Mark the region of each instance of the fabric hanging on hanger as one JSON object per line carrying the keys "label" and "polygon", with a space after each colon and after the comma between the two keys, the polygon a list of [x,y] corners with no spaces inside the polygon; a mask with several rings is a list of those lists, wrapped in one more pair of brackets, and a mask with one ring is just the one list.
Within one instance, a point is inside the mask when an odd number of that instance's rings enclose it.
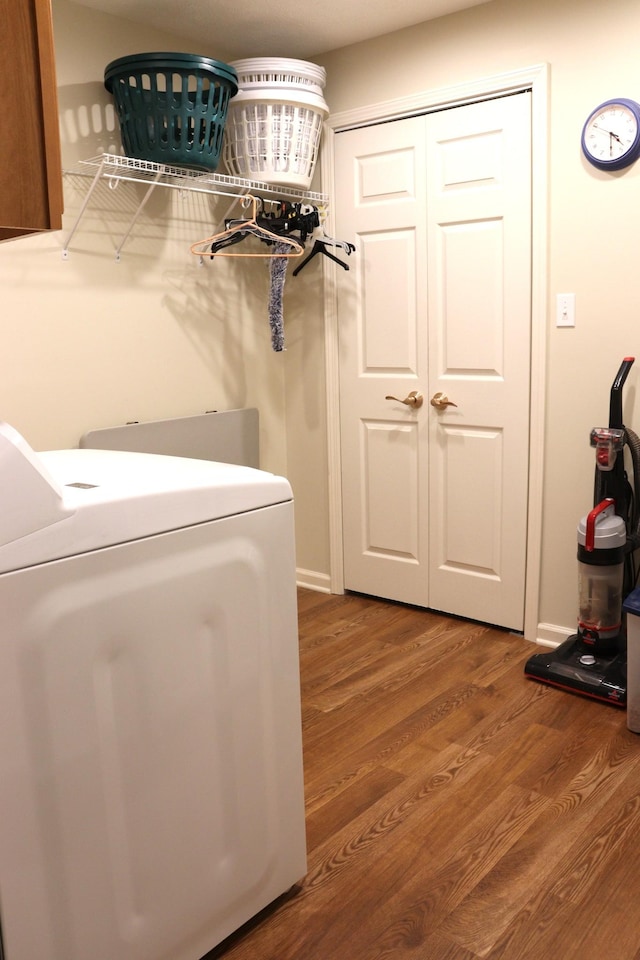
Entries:
{"label": "fabric hanging on hanger", "polygon": [[274,247],[274,254],[269,261],[270,277],[270,284],[268,310],[268,314],[271,331],[271,340],[273,351],[280,352],[284,350],[284,328],[283,305],[283,295],[287,266],[287,258],[282,256],[282,247],[286,252],[287,247],[285,243],[275,242]]}

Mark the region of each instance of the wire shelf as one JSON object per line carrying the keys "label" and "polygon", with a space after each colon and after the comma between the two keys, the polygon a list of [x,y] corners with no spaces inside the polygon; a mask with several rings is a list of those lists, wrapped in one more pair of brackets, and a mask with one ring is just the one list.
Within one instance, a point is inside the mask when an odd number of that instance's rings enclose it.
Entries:
{"label": "wire shelf", "polygon": [[206,172],[111,154],[105,154],[79,162],[79,169],[64,172],[73,173],[85,173],[84,167],[102,168],[102,178],[147,183],[153,182],[155,185],[184,190],[232,196],[242,196],[248,193],[252,193],[273,198],[283,197],[313,203],[326,203],[328,199],[325,194],[293,187],[280,186],[256,180],[247,179],[211,172]]}
{"label": "wire shelf", "polygon": [[75,223],[67,237],[63,251],[63,258],[67,260],[70,243],[85,212],[94,189],[102,179],[114,185],[119,180],[146,184],[148,188],[116,252],[116,260],[120,260],[120,253],[139,215],[153,190],[158,187],[240,198],[251,194],[267,199],[287,199],[327,207],[328,199],[326,194],[278,185],[211,172],[204,172],[192,169],[106,153],[80,162],[75,168],[64,170],[65,174],[93,177]]}

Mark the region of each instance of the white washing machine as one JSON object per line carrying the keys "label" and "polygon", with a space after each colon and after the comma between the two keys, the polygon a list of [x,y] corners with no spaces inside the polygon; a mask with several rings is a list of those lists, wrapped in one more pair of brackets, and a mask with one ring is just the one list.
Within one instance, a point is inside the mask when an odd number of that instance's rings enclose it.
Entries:
{"label": "white washing machine", "polygon": [[4,960],[196,960],[305,875],[306,866],[292,495],[287,480],[247,467],[147,454],[81,449],[35,454],[17,432],[5,424],[0,427],[0,910]]}

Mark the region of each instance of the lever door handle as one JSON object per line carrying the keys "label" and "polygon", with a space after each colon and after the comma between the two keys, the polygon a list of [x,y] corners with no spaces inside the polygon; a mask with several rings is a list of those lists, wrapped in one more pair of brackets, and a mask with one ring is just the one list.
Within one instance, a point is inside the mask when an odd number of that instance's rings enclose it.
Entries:
{"label": "lever door handle", "polygon": [[423,404],[424,398],[422,394],[418,391],[412,391],[403,399],[388,395],[384,399],[390,400],[394,400],[417,409]]}
{"label": "lever door handle", "polygon": [[436,392],[430,401],[431,405],[438,409],[442,409],[450,406],[457,407],[457,404],[452,401],[451,402],[445,393],[441,392]]}

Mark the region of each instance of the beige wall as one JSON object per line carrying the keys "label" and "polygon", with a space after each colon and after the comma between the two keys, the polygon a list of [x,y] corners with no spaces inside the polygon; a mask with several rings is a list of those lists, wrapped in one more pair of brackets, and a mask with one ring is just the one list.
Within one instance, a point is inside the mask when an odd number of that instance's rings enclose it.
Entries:
{"label": "beige wall", "polygon": [[[255,405],[261,410],[263,466],[290,476],[296,499],[299,566],[322,576],[329,572],[322,295],[318,266],[288,280],[285,288],[286,354],[271,352],[266,314],[267,283],[262,264],[217,263],[201,267],[184,251],[226,212],[200,196],[156,195],[117,265],[112,251],[135,206],[135,189],[102,190],[81,226],[67,262],[61,261],[62,236],[32,238],[0,245],[0,280],[3,294],[1,412],[37,448],[74,445],[85,429],[130,420],[190,414],[205,409]],[[607,423],[609,385],[623,355],[639,353],[636,214],[640,207],[640,164],[610,177],[588,168],[579,154],[582,121],[596,103],[618,94],[640,100],[637,45],[640,28],[638,0],[498,0],[468,11],[316,58],[328,69],[327,99],[333,113],[545,62],[550,65],[549,184],[549,300],[541,622],[571,627],[576,606],[575,525],[592,501],[593,456],[587,441],[591,425]],[[53,0],[65,165],[108,149],[115,136],[101,77],[105,64],[116,56],[176,44],[175,39],[83,8],[66,0]],[[572,291],[578,296],[576,330],[556,330],[552,323],[555,293]],[[627,383],[626,422],[640,433],[640,358]],[[65,178],[68,227],[84,192],[81,179]],[[201,52],[224,59],[224,49]]]}
{"label": "beige wall", "polygon": [[[230,200],[158,189],[147,206],[116,264],[113,255],[144,193],[144,187],[121,185],[114,191],[100,184],[72,242],[68,260],[62,261],[62,251],[88,187],[86,178],[66,174],[64,232],[0,244],[1,325],[3,344],[0,384],[0,416],[16,427],[37,450],[76,445],[85,430],[129,421],[188,415],[206,410],[255,406],[259,409],[262,468],[286,475],[296,474],[295,462],[323,464],[324,402],[315,389],[318,369],[322,369],[321,271],[316,267],[285,283],[286,353],[272,352],[267,310],[268,287],[267,260],[225,260],[200,266],[188,245],[218,229],[229,209]],[[76,169],[79,161],[121,148],[111,100],[102,83],[104,67],[114,58],[147,50],[178,49],[228,60],[224,45],[212,50],[64,0],[53,0],[63,160],[64,169]],[[326,476],[316,474],[311,487],[304,476],[292,480],[297,505],[299,566],[326,574],[328,563],[326,520]],[[289,414],[302,430],[302,441],[285,429]],[[311,454],[305,447],[312,432]]]}
{"label": "beige wall", "polygon": [[[268,287],[266,260],[228,260],[202,265],[187,251],[191,242],[210,235],[228,213],[230,200],[158,190],[148,204],[116,265],[113,255],[145,189],[122,184],[115,191],[99,186],[73,240],[67,262],[61,254],[87,189],[87,179],[66,174],[64,232],[0,244],[1,327],[3,343],[0,384],[0,416],[16,427],[37,450],[76,445],[85,430],[129,421],[188,415],[206,410],[256,406],[260,412],[261,464],[266,469],[289,476],[288,458],[308,463],[307,432],[313,431],[312,462],[322,464],[324,400],[309,390],[322,366],[320,272],[317,268],[285,283],[285,327],[287,352],[275,354],[271,348],[267,309]],[[53,0],[63,159],[65,169],[76,169],[77,161],[121,148],[110,97],[102,85],[104,67],[114,58],[147,50],[186,50],[224,60],[230,57],[223,45],[211,50],[64,0]],[[316,475],[311,488],[304,477],[294,482],[300,567],[327,574],[326,476]],[[285,429],[289,412],[302,429],[302,444]]]}
{"label": "beige wall", "polygon": [[[67,262],[62,259],[63,246],[90,181],[76,174],[65,176],[65,229],[60,233],[0,244],[0,282],[2,290],[2,375],[0,379],[1,414],[37,449],[76,445],[86,429],[119,423],[255,405],[260,408],[263,464],[266,469],[286,473],[286,441],[284,427],[284,356],[271,351],[267,311],[267,260],[208,262],[203,266],[189,251],[190,243],[213,233],[227,212],[230,201],[194,193],[184,196],[173,190],[156,190],[116,264],[114,253],[146,188],[122,183],[115,191],[103,184],[97,190],[73,240]],[[110,98],[101,83],[105,65],[115,57],[151,49],[176,49],[176,39],[63,0],[54,0],[54,20],[64,167],[120,146]]]}

